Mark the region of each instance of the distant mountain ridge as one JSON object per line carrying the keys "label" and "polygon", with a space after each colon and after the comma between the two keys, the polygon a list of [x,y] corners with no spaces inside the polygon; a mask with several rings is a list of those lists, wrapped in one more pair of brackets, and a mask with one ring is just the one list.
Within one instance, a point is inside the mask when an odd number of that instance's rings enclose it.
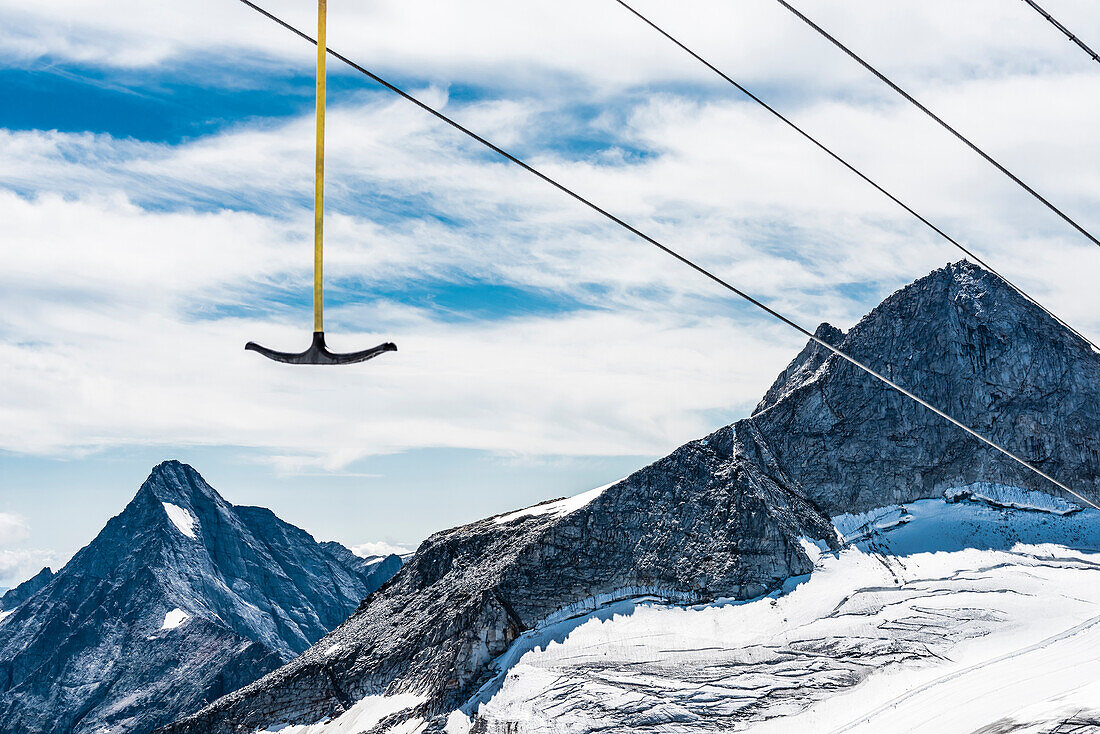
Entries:
{"label": "distant mountain ridge", "polygon": [[45,567],[31,578],[8,590],[0,598],[0,611],[10,611],[48,584],[53,577],[53,573],[49,567]]}
{"label": "distant mountain ridge", "polygon": [[[811,571],[808,538],[835,549],[839,539],[831,517],[942,495],[947,489],[986,483],[1057,493],[1052,485],[812,342],[783,370],[752,416],[695,441],[607,488],[437,533],[424,542],[395,578],[368,598],[348,621],[289,664],[163,731],[173,734],[227,734],[338,717],[369,697],[388,696],[383,713],[354,731],[441,731],[455,709],[475,714],[479,689],[491,692],[501,657],[523,633],[621,599],[651,597],[679,603],[752,598],[780,587],[785,579]],[[816,333],[1091,497],[1100,497],[1100,356],[996,276],[964,261],[942,268],[893,294],[846,333],[824,323]]]}
{"label": "distant mountain ridge", "polygon": [[339,623],[401,566],[397,556],[367,562],[336,543],[317,543],[307,532],[282,521],[268,509],[228,504],[192,467],[171,460],[155,467],[125,511],[111,519],[98,536],[45,584],[0,621],[0,732],[47,734],[86,732],[141,734],[198,708],[292,659]]}

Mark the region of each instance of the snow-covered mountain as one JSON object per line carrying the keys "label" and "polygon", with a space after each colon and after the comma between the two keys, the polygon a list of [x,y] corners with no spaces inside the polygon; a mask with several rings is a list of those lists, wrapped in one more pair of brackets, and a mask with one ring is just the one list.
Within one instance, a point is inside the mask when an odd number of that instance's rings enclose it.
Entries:
{"label": "snow-covered mountain", "polygon": [[[394,579],[369,597],[350,619],[293,662],[168,728],[174,734],[206,734],[283,727],[284,732],[459,732],[718,731],[761,725],[775,731],[912,731],[910,727],[876,728],[876,723],[950,691],[952,679],[973,693],[989,682],[976,670],[1005,671],[1001,658],[1049,670],[1059,661],[1093,670],[1073,646],[1097,644],[1087,613],[1097,596],[1096,517],[1058,496],[1052,485],[845,362],[810,344],[782,373],[751,417],[717,431],[613,485],[436,534],[425,541]],[[1100,498],[1100,356],[993,275],[965,262],[939,270],[892,295],[846,334],[824,323],[817,334],[1089,496]],[[1014,721],[1053,720],[1080,696],[1062,676],[1060,689],[1013,685],[1014,701],[1037,707],[1005,723],[978,706],[925,731],[1013,731]],[[875,701],[865,720],[840,720]],[[904,689],[927,697],[890,701]],[[1057,591],[1042,598],[1043,578]],[[1074,595],[1078,582],[1094,587]]]}
{"label": "snow-covered mountain", "polygon": [[[818,553],[813,574],[789,579],[781,589],[756,600],[687,606],[643,598],[624,600],[586,614],[546,624],[521,636],[498,663],[507,670],[470,702],[478,714],[474,722],[460,712],[449,718],[451,734],[559,734],[563,732],[699,732],[915,734],[1059,734],[1100,731],[1100,512],[1073,510],[1067,518],[1060,498],[1001,487],[998,494],[1014,497],[1011,508],[984,492],[964,492],[965,500],[922,500],[836,521],[851,533],[844,551]],[[409,693],[363,698],[333,722],[270,727],[280,734],[360,734],[421,697]],[[425,721],[391,730],[406,733],[424,730]]]}
{"label": "snow-covered mountain", "polygon": [[123,512],[116,517],[56,575],[37,578],[46,583],[0,620],[0,732],[52,734],[90,732],[141,734],[191,712],[292,659],[347,617],[365,597],[391,577],[401,565],[397,555],[368,562],[336,543],[318,543],[305,531],[283,522],[267,509],[230,505],[188,465],[173,461],[158,465]]}
{"label": "snow-covered mountain", "polygon": [[[1100,512],[1091,509],[1063,517],[1044,507],[1052,497],[1040,496],[1036,509],[1008,509],[988,502],[980,492],[975,499],[952,503],[942,499],[921,500],[858,518],[839,518],[858,540],[839,553],[821,553],[811,575],[790,579],[784,589],[750,603],[713,604],[687,608],[626,602],[588,618],[568,620],[529,634],[509,653],[516,661],[478,714],[480,732],[546,734],[599,731],[696,732],[919,734],[1100,731]],[[360,714],[387,704],[384,698],[361,703]],[[343,734],[340,725],[332,725],[324,734]],[[307,730],[290,727],[282,734],[301,734]]]}

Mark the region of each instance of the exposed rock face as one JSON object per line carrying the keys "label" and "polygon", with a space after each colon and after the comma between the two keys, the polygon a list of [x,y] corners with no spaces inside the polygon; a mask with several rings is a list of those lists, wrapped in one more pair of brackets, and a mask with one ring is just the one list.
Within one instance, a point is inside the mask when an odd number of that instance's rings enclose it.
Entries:
{"label": "exposed rock face", "polygon": [[[365,695],[416,693],[422,702],[379,723],[372,732],[415,717],[438,729],[442,715],[464,704],[495,672],[492,662],[526,629],[602,601],[646,593],[681,602],[755,597],[812,568],[798,540],[803,536],[836,542],[829,516],[942,494],[944,488],[984,481],[1053,490],[1050,485],[812,342],[778,378],[752,416],[689,445],[601,492],[543,505],[433,535],[394,579],[366,600],[348,621],[292,663],[165,730],[178,734],[249,731],[279,722],[308,723],[339,714]],[[894,294],[846,334],[824,323],[816,334],[1043,467],[1088,496],[1100,497],[1100,357],[993,275],[962,262],[942,269]]]}
{"label": "exposed rock face", "polygon": [[30,579],[7,591],[0,598],[0,611],[10,611],[48,584],[53,577],[53,573],[49,567],[44,567],[40,572]]}
{"label": "exposed rock face", "polygon": [[[943,268],[895,293],[850,330],[838,347],[1088,497],[1100,496],[1100,362],[1095,350],[1027,302],[999,278],[966,262]],[[940,496],[949,487],[985,481],[1058,493],[1051,484],[836,356],[822,358],[824,349],[804,350],[784,373],[798,376],[783,387],[783,400],[762,402],[751,419],[784,469],[827,513],[859,512],[882,505]]]}
{"label": "exposed rock face", "polygon": [[361,697],[386,691],[426,691],[429,699],[419,710],[405,714],[429,717],[458,707],[489,678],[491,659],[504,652],[519,634],[554,613],[590,599],[636,596],[641,590],[687,602],[723,597],[750,598],[770,590],[792,575],[808,573],[812,568],[797,539],[805,532],[829,538],[830,522],[771,466],[751,431],[744,435],[729,427],[703,440],[694,442],[606,490],[575,511],[553,503],[437,534],[425,541],[396,578],[370,597],[344,625],[289,665],[173,729],[186,732],[243,731],[286,719],[309,723],[344,710]]}
{"label": "exposed rock face", "polygon": [[0,622],[0,732],[49,734],[67,732],[146,732],[194,710],[287,662],[345,619],[358,603],[400,568],[396,555],[368,565],[337,544],[319,544],[306,532],[280,520],[266,508],[231,506],[190,467],[175,461],[158,465],[127,508],[45,585]]}
{"label": "exposed rock face", "polygon": [[[787,367],[776,379],[754,411],[754,415],[776,404],[801,385],[814,380],[815,373],[832,353],[811,339],[807,344]],[[822,323],[815,332],[815,337],[835,347],[839,348],[845,337],[844,332],[827,323]]]}

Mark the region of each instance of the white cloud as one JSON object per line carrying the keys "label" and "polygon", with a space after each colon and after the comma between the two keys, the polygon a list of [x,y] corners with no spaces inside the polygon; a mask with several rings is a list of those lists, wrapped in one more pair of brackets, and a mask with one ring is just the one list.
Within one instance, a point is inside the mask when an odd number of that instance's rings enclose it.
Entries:
{"label": "white cloud", "polygon": [[0,547],[8,546],[25,541],[29,536],[29,530],[25,518],[20,516],[8,513],[0,513]]}
{"label": "white cloud", "polygon": [[[566,0],[550,3],[517,3],[504,0],[473,0],[469,2],[382,0],[370,3],[330,3],[330,44],[372,65],[428,77],[444,83],[475,79],[528,84],[569,77],[600,87],[664,81],[710,81],[698,67],[616,3]],[[191,55],[210,53],[266,56],[304,65],[311,63],[311,52],[304,42],[234,0],[197,0],[187,3],[149,3],[138,0],[53,0],[47,4],[0,0],[0,54],[24,60],[42,57],[130,67],[156,66]],[[1081,70],[1091,62],[1026,6],[1001,0],[938,0],[902,5],[860,0],[840,4],[819,0],[802,0],[798,6],[886,69],[911,76],[950,79],[1076,62]],[[807,88],[862,86],[867,76],[771,0],[697,0],[673,4],[650,0],[636,0],[635,6],[706,55],[751,82],[797,82]],[[1091,0],[1059,0],[1058,15],[1081,32],[1100,26],[1100,10]],[[260,4],[310,32],[316,22],[312,4],[292,0],[266,0]]]}
{"label": "white cloud", "polygon": [[[225,307],[259,307],[268,292],[309,290],[310,118],[240,128],[174,147],[88,135],[0,130],[0,449],[34,453],[67,453],[135,443],[243,445],[264,448],[287,471],[338,470],[364,455],[433,445],[525,454],[659,454],[752,406],[802,340],[725,299],[726,294],[515,168],[494,161],[408,104],[371,95],[337,103],[330,116],[327,272],[365,291],[415,278],[547,289],[594,308],[563,315],[452,322],[392,300],[330,310],[332,346],[351,350],[393,338],[402,351],[348,371],[276,366],[240,349],[249,338],[285,350],[304,347],[310,325],[306,305],[219,317]],[[538,144],[543,133],[573,122],[565,107],[590,100],[564,86],[499,102],[448,105],[449,111],[494,138],[526,147],[540,167],[812,327],[821,319],[846,326],[892,289],[960,255],[762,112],[722,89],[701,102],[695,93],[590,98],[604,108],[596,130],[652,153],[641,161],[605,154],[575,158]],[[804,123],[1085,332],[1100,336],[1100,311],[1093,291],[1100,267],[1090,246],[923,119],[881,93],[767,1],[749,4],[692,4],[681,17],[652,2],[648,8],[693,37],[717,62],[775,86]],[[1086,220],[1100,208],[1100,184],[1085,161],[1100,159],[1093,77],[1022,11],[984,0],[962,8],[938,2],[913,6],[806,4],[856,44],[889,60],[914,90],[1051,197]],[[470,5],[386,3],[347,9],[334,40],[424,72],[445,67],[481,80],[568,72],[598,86],[706,77],[653,39],[607,17],[615,8],[480,2]],[[233,2],[125,7],[73,1],[25,6],[0,0],[0,18],[18,18],[29,51],[118,64],[153,64],[202,48],[229,55],[232,44],[309,59],[277,30],[249,24]],[[455,13],[496,16],[497,26],[454,35]],[[564,55],[521,35],[480,36],[523,27],[560,38]],[[375,210],[374,195],[441,216]],[[419,92],[434,104],[448,104],[442,87]],[[0,48],[14,49],[18,33],[0,32]],[[414,30],[446,44],[411,43]],[[880,29],[908,27],[903,40]]]}
{"label": "white cloud", "polygon": [[0,587],[13,587],[32,576],[53,560],[54,554],[50,551],[24,547],[30,536],[30,529],[25,518],[14,514],[0,512]]}
{"label": "white cloud", "polygon": [[[47,453],[102,446],[147,443],[257,446],[316,457],[324,468],[337,469],[359,456],[425,446],[446,446],[526,453],[610,454],[659,452],[710,428],[702,412],[742,402],[746,377],[755,378],[762,362],[769,374],[781,368],[794,344],[780,347],[722,317],[703,321],[656,314],[596,314],[463,325],[434,323],[409,312],[396,314],[402,331],[389,333],[335,332],[329,342],[345,351],[395,336],[402,350],[356,370],[287,369],[241,350],[246,338],[286,349],[304,346],[306,326],[231,319],[190,323],[125,310],[89,315],[81,309],[60,308],[49,313],[51,345],[2,345],[8,369],[0,409],[0,442],[11,450]],[[379,321],[364,310],[362,324]]]}
{"label": "white cloud", "polygon": [[0,586],[12,588],[35,575],[45,566],[50,564],[56,556],[52,551],[22,548],[14,549],[0,548]]}
{"label": "white cloud", "polygon": [[388,555],[393,554],[402,555],[412,552],[414,549],[402,545],[394,544],[384,541],[379,541],[375,542],[368,542],[358,545],[352,546],[351,549],[356,555],[363,557],[368,557]]}

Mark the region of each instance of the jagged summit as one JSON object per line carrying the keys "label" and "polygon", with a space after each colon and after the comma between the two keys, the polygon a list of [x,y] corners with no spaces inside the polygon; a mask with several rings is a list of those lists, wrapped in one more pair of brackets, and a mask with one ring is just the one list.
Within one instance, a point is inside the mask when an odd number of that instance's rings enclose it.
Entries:
{"label": "jagged summit", "polygon": [[[942,328],[957,329],[967,324],[976,327],[983,324],[1004,333],[1012,320],[1020,318],[1043,331],[1053,327],[1050,337],[1070,335],[1072,341],[1079,341],[1055,323],[1043,312],[1025,299],[1005,280],[963,259],[945,266],[895,292],[866,315],[847,333],[827,323],[820,323],[813,336],[873,366],[898,362],[899,347],[907,360],[920,352],[924,343],[919,333],[931,322]],[[773,406],[803,384],[813,381],[817,372],[829,358],[837,359],[830,351],[811,339],[774,382],[753,412],[754,416]]]}
{"label": "jagged summit", "polygon": [[224,501],[215,489],[209,485],[194,467],[177,460],[166,460],[155,466],[141,486],[138,494],[149,493],[164,501],[179,500],[188,501],[201,498]]}
{"label": "jagged summit", "polygon": [[306,532],[285,522],[264,508],[233,506],[191,467],[175,460],[157,465],[129,504],[55,576],[0,621],[0,732],[54,734],[73,732],[145,733],[249,682],[293,658],[346,618],[359,602],[401,567],[397,556],[366,563],[338,544],[319,544]]}
{"label": "jagged summit", "polygon": [[31,596],[46,586],[52,579],[54,575],[50,567],[45,567],[31,578],[8,590],[0,598],[0,612],[12,610]]}
{"label": "jagged summit", "polygon": [[[167,460],[155,466],[141,486],[132,504],[141,505],[145,503],[152,507],[169,505],[184,509],[195,518],[201,515],[225,515],[234,506],[223,498],[192,466],[176,460]],[[175,511],[174,515],[178,518],[181,514]]]}
{"label": "jagged summit", "polygon": [[[284,723],[310,723],[345,712],[356,700],[373,695],[415,694],[400,711],[374,724],[371,733],[414,720],[438,731],[450,710],[475,710],[477,691],[499,674],[495,661],[525,632],[615,600],[646,595],[680,603],[755,597],[812,568],[805,539],[835,544],[837,535],[829,517],[942,495],[946,489],[984,482],[1052,492],[1052,486],[842,359],[811,342],[776,380],[752,416],[689,444],[610,487],[438,533],[424,542],[396,578],[365,601],[348,621],[292,663],[167,730],[179,734],[224,734]],[[1091,496],[1100,496],[1100,358],[1001,279],[963,261],[938,270],[893,294],[846,333],[823,323],[816,334]]]}
{"label": "jagged summit", "polygon": [[[971,358],[1026,359],[1033,346],[1041,344],[1044,350],[1061,353],[1072,360],[1096,355],[1090,345],[1060,324],[999,276],[967,260],[949,264],[902,288],[888,297],[850,329],[839,346],[855,356],[887,369],[897,369],[906,362],[927,354],[930,347],[972,351]],[[969,377],[989,366],[973,362]],[[931,340],[932,328],[946,332],[943,338]]]}
{"label": "jagged summit", "polygon": [[[1005,359],[1018,359],[1029,345],[1041,340],[1047,349],[1082,352],[1074,357],[1087,357],[1091,347],[1051,318],[1002,278],[964,259],[938,269],[891,294],[847,332],[823,322],[814,335],[891,377],[913,362],[926,371],[936,366],[926,361],[931,355],[941,364],[950,356],[933,353],[940,345],[955,350],[970,351],[969,356],[978,360],[990,355],[986,343],[990,341]],[[819,378],[818,371],[827,360],[840,361],[828,350],[811,340],[778,377],[753,412],[754,416],[771,407],[798,388]],[[943,365],[951,378],[972,377],[989,366],[975,362],[967,375],[954,369],[957,365]],[[945,333],[933,339],[937,330]]]}
{"label": "jagged summit", "polygon": [[[1096,451],[1100,358],[1083,340],[1072,334],[996,275],[965,261],[943,267],[892,294],[849,330],[837,347],[1037,466],[1060,468],[1061,480],[1090,497],[1100,493]],[[756,411],[751,419],[789,473],[821,507],[835,514],[936,496],[948,487],[976,481],[992,481],[1059,494],[1052,485],[837,356],[806,348],[806,369],[789,369],[780,394]]]}
{"label": "jagged summit", "polygon": [[[788,392],[811,378],[813,374],[832,353],[811,339],[782,373],[781,372],[753,412],[754,415],[770,407],[786,396]],[[831,345],[837,347],[842,343],[845,335],[843,331],[824,321],[814,332],[814,336]]]}

